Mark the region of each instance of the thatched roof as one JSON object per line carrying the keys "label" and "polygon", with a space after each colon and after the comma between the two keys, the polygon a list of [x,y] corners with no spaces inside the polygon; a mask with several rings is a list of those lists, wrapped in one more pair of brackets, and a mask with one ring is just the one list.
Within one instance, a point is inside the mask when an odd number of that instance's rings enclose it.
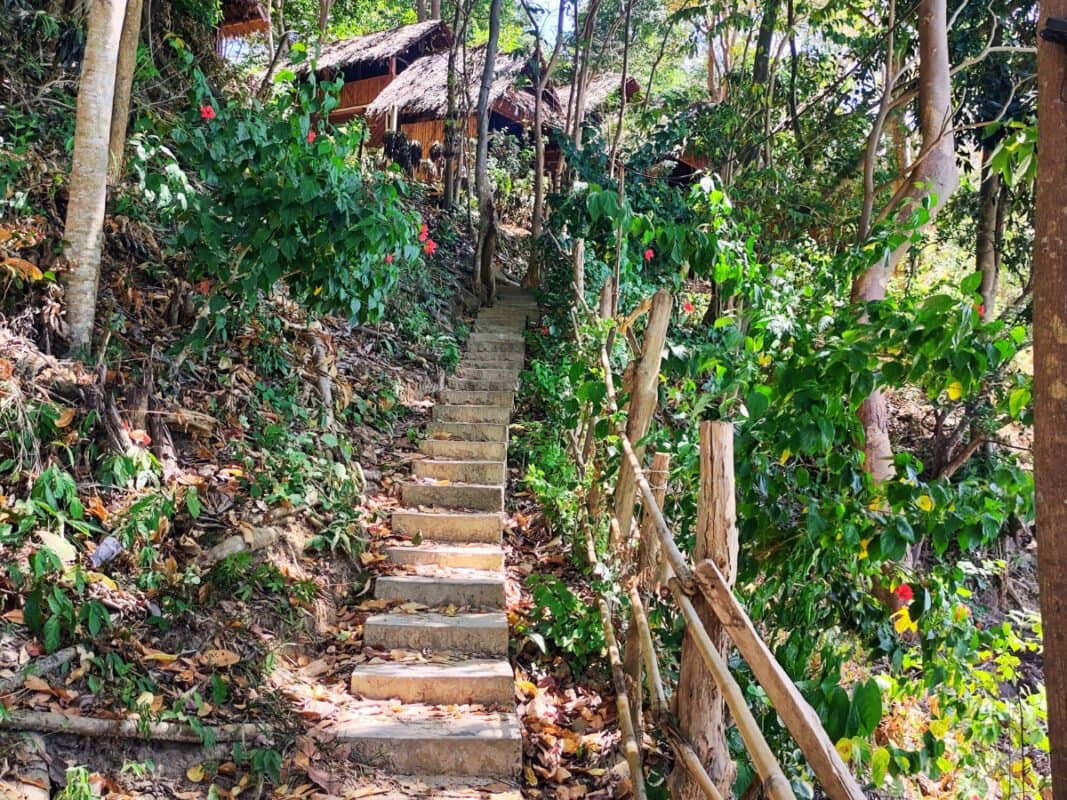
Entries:
{"label": "thatched roof", "polygon": [[[448,47],[452,40],[451,31],[442,20],[435,19],[351,38],[328,44],[323,47],[314,66],[317,73],[333,70],[341,70],[362,65],[383,62],[395,57],[412,61],[427,53],[435,52]],[[311,66],[306,61],[297,74],[306,74]]]}
{"label": "thatched roof", "polygon": [[[368,118],[388,114],[395,106],[400,117],[443,118],[447,112],[447,82],[449,53],[445,51],[424,57],[416,61],[387,86],[367,108]],[[528,60],[524,55],[498,53],[494,61],[495,73],[489,96],[490,108],[517,121],[533,120],[535,100]],[[476,105],[485,59],[485,46],[468,50],[465,65],[460,66],[458,108],[473,111]],[[543,95],[546,118],[559,111],[559,103],[554,93],[550,90]]]}
{"label": "thatched roof", "polygon": [[[622,73],[606,73],[590,79],[585,94],[585,108],[587,114],[594,114],[612,97],[617,96],[621,88],[622,78]],[[567,85],[557,90],[563,113],[566,114],[570,102],[571,86]],[[639,90],[639,84],[632,76],[628,76],[626,83],[626,94],[627,100]]]}

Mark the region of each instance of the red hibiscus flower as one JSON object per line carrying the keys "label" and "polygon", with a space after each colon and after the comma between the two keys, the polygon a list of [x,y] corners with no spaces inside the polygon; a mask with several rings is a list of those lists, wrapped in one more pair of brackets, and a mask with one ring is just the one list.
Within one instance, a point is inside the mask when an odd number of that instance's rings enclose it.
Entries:
{"label": "red hibiscus flower", "polygon": [[429,236],[428,227],[425,223],[421,225],[418,238],[420,242],[427,242]]}
{"label": "red hibiscus flower", "polygon": [[307,136],[307,140],[309,144],[313,144],[318,134],[313,130],[309,130]]}
{"label": "red hibiscus flower", "polygon": [[649,248],[644,251],[644,258],[645,262],[650,261],[654,258],[654,253],[653,249]]}
{"label": "red hibiscus flower", "polygon": [[685,301],[682,306],[683,310],[687,313],[691,313],[694,311],[694,307],[689,301]]}
{"label": "red hibiscus flower", "polygon": [[984,316],[984,303],[979,303],[974,305],[974,309],[979,316],[980,317]]}
{"label": "red hibiscus flower", "polygon": [[205,105],[200,107],[199,111],[202,120],[209,121],[214,119],[216,115],[215,109],[210,105]]}
{"label": "red hibiscus flower", "polygon": [[387,254],[384,258],[385,263],[389,264],[393,263],[395,257],[391,254]]}
{"label": "red hibiscus flower", "polygon": [[432,256],[435,252],[437,248],[437,243],[431,239],[426,239],[423,249],[426,254]]}
{"label": "red hibiscus flower", "polygon": [[912,601],[914,596],[913,591],[908,584],[901,584],[895,588],[894,592],[898,599],[905,603],[908,603]]}

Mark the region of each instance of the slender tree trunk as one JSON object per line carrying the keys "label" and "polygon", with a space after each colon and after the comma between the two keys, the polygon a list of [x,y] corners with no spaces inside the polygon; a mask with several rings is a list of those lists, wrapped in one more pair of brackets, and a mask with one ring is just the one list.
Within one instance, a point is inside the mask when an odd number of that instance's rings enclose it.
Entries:
{"label": "slender tree trunk", "polygon": [[[1045,663],[1054,666],[1045,673],[1053,797],[1067,798],[1067,671],[1057,667],[1067,661],[1067,470],[1063,470],[1063,455],[1067,450],[1067,217],[1064,212],[1063,188],[1067,183],[1067,164],[1062,143],[1067,139],[1067,106],[1062,87],[1067,69],[1067,48],[1039,36],[1037,60],[1038,82],[1038,150],[1043,154],[1038,163],[1034,225],[1034,465],[1038,550],[1038,569]],[[1047,0],[1042,3],[1038,31],[1043,29],[1049,17],[1067,17],[1067,0]]]}
{"label": "slender tree trunk", "polygon": [[272,4],[271,0],[267,0],[264,4],[264,8],[267,18],[266,42],[267,46],[267,55],[268,63],[273,60],[275,51],[274,40],[273,17]]}
{"label": "slender tree trunk", "polygon": [[427,17],[426,0],[416,0],[416,8],[417,22],[421,22],[425,21]]}
{"label": "slender tree trunk", "polygon": [[982,179],[979,196],[979,212],[977,221],[976,244],[976,268],[982,277],[980,292],[982,299],[981,320],[988,322],[994,318],[999,274],[998,229],[1003,216],[1001,207],[1002,203],[1001,178],[999,173],[990,169],[988,160],[993,150],[983,147],[982,154]]}
{"label": "slender tree trunk", "polygon": [[467,14],[463,0],[457,0],[453,22],[454,39],[449,52],[446,83],[446,115],[444,123],[444,153],[445,157],[444,178],[444,191],[442,199],[442,208],[447,211],[452,209],[456,201],[461,134],[457,111],[458,78],[457,67],[459,52],[465,37]]}
{"label": "slender tree trunk", "polygon": [[[948,55],[946,6],[943,0],[919,0],[918,9],[920,65],[919,70],[919,111],[922,152],[904,187],[897,206],[892,210],[901,222],[906,221],[922,198],[932,193],[938,198],[931,210],[931,223],[956,190],[959,182],[952,128],[951,81]],[[888,431],[889,412],[885,396],[878,388],[861,405],[859,417],[865,433],[865,466],[875,484],[880,484],[894,476],[892,445]],[[887,258],[869,268],[855,279],[852,289],[852,302],[861,303],[883,300],[886,296],[887,285],[898,265],[909,252],[905,243]]]}
{"label": "slender tree trunk", "polygon": [[773,37],[777,19],[779,0],[766,0],[758,32],[752,80],[754,84],[767,84],[770,77],[771,48],[773,43]]}
{"label": "slender tree trunk", "polygon": [[[705,421],[700,425],[700,489],[696,538],[693,553],[694,564],[709,558],[714,560],[731,586],[736,579],[738,542],[733,464],[733,428],[731,423]],[[722,794],[729,798],[736,770],[730,758],[726,738],[726,711],[722,695],[707,669],[692,636],[687,632],[683,641],[678,687],[674,700],[681,733],[691,744]],[[671,773],[668,781],[672,800],[705,800],[704,792],[691,779],[685,769],[678,764]],[[699,615],[711,638],[725,658],[728,650],[728,639],[720,623],[702,595],[693,599]]]}
{"label": "slender tree trunk", "polygon": [[495,286],[491,267],[495,248],[495,215],[492,192],[487,172],[490,110],[489,105],[489,95],[495,73],[495,63],[500,31],[500,11],[503,0],[491,0],[489,12],[489,35],[485,50],[485,57],[476,112],[478,129],[475,169],[475,177],[479,207],[479,233],[475,256],[474,273],[474,285],[483,302],[491,305],[495,298]]}
{"label": "slender tree trunk", "polygon": [[90,348],[98,287],[106,203],[111,113],[114,101],[116,72],[126,4],[120,0],[91,0],[89,22],[77,104],[74,150],[64,234],[68,264],[64,277],[69,342],[73,348]]}
{"label": "slender tree trunk", "polygon": [[109,140],[109,159],[108,184],[113,185],[121,179],[124,165],[124,154],[130,111],[130,103],[141,28],[142,0],[128,0],[118,54]]}
{"label": "slender tree trunk", "polygon": [[430,19],[440,19],[441,15],[441,4],[440,0],[431,0]]}

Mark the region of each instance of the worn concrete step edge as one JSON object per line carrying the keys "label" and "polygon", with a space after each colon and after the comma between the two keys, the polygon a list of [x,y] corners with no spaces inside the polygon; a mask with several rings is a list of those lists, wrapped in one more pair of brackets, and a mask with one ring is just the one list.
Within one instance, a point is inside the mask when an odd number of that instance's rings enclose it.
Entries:
{"label": "worn concrete step edge", "polygon": [[461,459],[423,459],[413,462],[413,472],[416,477],[479,484],[503,484],[507,481],[505,461]]}
{"label": "worn concrete step edge", "polygon": [[504,570],[504,550],[499,545],[479,544],[450,544],[424,541],[418,545],[397,545],[386,547],[384,551],[390,561],[399,564],[427,564],[450,568],[462,568],[484,570]]}
{"label": "worn concrete step edge", "polygon": [[421,575],[394,575],[377,577],[375,585],[375,598],[391,601],[413,602],[432,607],[445,607],[449,606],[494,609],[502,609],[505,603],[505,580],[503,574],[484,571],[469,570],[465,576]]}
{"label": "worn concrete step edge", "polygon": [[507,442],[507,424],[488,423],[444,422],[434,421],[429,424],[427,428],[428,438],[444,439],[455,439],[467,441],[482,441]]}
{"label": "worn concrete step edge", "polygon": [[514,702],[514,676],[510,663],[505,659],[464,658],[443,663],[428,662],[424,663],[399,662],[367,663],[356,665],[350,679],[350,693],[370,699],[397,699],[405,703],[505,705]]}
{"label": "worn concrete step edge", "polygon": [[440,394],[440,399],[443,404],[454,405],[492,405],[513,408],[514,402],[514,393],[510,391],[468,391],[444,389]]}
{"label": "worn concrete step edge", "polygon": [[507,442],[482,442],[464,441],[456,439],[439,439],[429,438],[420,442],[419,449],[423,453],[434,458],[451,459],[463,459],[504,461],[507,457]]}
{"label": "worn concrete step edge", "polygon": [[503,520],[499,513],[443,512],[421,512],[416,510],[400,509],[394,511],[391,516],[391,531],[394,535],[410,537],[420,536],[428,540],[440,542],[453,542],[499,544],[502,540]]}
{"label": "worn concrete step edge", "polygon": [[464,405],[438,404],[432,410],[433,419],[437,421],[460,422],[481,422],[501,424],[507,424],[510,420],[512,410],[510,406],[484,404],[480,405],[468,404]]}
{"label": "worn concrete step edge", "polygon": [[504,507],[504,488],[501,484],[433,483],[406,482],[401,485],[402,502],[409,506],[437,506],[447,508],[457,508],[496,512],[502,512]]}
{"label": "worn concrete step edge", "polygon": [[504,655],[508,652],[509,630],[506,613],[502,611],[476,612],[465,612],[450,614],[427,612],[375,614],[367,618],[363,628],[363,645],[375,648],[496,655]]}
{"label": "worn concrete step edge", "polygon": [[329,729],[338,741],[351,745],[351,758],[358,762],[371,764],[399,773],[431,772],[444,775],[458,775],[516,777],[521,769],[522,761],[521,723],[515,713],[488,712],[444,715],[433,709],[427,709],[423,718],[370,715],[337,723]]}

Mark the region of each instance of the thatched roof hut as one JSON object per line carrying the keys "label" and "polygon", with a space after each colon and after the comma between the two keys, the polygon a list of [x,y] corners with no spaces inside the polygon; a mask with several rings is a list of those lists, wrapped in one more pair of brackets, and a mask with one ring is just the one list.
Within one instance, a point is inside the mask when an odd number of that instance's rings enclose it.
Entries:
{"label": "thatched roof hut", "polygon": [[[608,100],[619,95],[622,84],[622,73],[605,73],[594,77],[588,83],[585,94],[585,106],[586,114],[591,116],[597,115]],[[568,85],[557,90],[563,115],[566,115],[570,105],[571,91],[572,87]],[[640,90],[639,84],[633,76],[627,76],[626,83],[626,97],[627,101]]]}
{"label": "thatched roof hut", "polygon": [[[355,37],[325,45],[314,63],[315,72],[321,78],[330,78],[341,74],[347,82],[388,74],[397,75],[423,56],[449,49],[453,35],[445,22],[435,19]],[[312,65],[307,61],[297,69],[297,75],[307,75]]]}
{"label": "thatched roof hut", "polygon": [[[367,108],[366,112],[369,117],[385,116],[395,112],[401,122],[444,119],[447,113],[448,52],[441,52],[419,59],[387,86]],[[534,117],[535,102],[534,71],[524,55],[499,53],[494,60],[495,72],[489,95],[490,110],[510,123],[525,127]],[[485,47],[478,47],[467,52],[465,62],[460,65],[458,108],[460,112],[474,112],[485,62]],[[548,89],[543,96],[546,118],[559,112],[560,106],[554,91]]]}
{"label": "thatched roof hut", "polygon": [[266,8],[257,0],[226,0],[222,4],[222,19],[219,25],[217,35],[216,50],[221,56],[227,43],[233,40],[246,38],[255,33],[268,32],[270,23]]}

